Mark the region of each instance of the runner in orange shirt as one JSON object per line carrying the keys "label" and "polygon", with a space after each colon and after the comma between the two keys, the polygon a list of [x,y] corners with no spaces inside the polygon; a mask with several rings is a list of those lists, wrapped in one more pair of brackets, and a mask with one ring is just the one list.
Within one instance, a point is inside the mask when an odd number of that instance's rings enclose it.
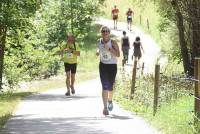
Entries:
{"label": "runner in orange shirt", "polygon": [[112,18],[114,22],[114,29],[117,29],[117,23],[119,10],[116,5],[115,5],[113,9],[112,10]]}

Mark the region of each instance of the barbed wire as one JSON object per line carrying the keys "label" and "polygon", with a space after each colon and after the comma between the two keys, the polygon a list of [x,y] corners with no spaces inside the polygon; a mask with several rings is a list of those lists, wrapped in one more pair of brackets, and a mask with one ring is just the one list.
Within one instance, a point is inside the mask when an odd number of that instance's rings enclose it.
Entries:
{"label": "barbed wire", "polygon": [[[195,95],[192,91],[193,91],[195,81],[196,82],[200,82],[199,80],[195,78],[188,75],[187,72],[185,75],[184,73],[168,75],[163,75],[166,73],[161,73],[160,80],[160,96],[157,98],[159,99],[158,104],[158,109],[163,105],[167,104],[167,106],[171,102],[177,99],[177,98],[186,96],[187,97],[193,97],[189,99],[192,100],[192,98],[193,98],[199,101],[200,101],[200,97],[196,96]],[[140,89],[143,89],[142,92],[136,89],[135,92],[135,99],[140,103],[149,108],[153,107],[153,101],[149,101],[153,99],[153,90],[150,90],[150,88],[145,88],[148,87],[154,84],[154,80],[153,79],[154,75],[152,75],[152,77],[144,78],[138,80]],[[186,99],[181,100],[180,98],[180,103],[184,103],[186,105],[190,104],[190,108],[185,107],[184,110],[180,110],[175,107],[177,113],[177,109],[180,113],[186,114],[188,113],[190,118],[194,120],[196,119],[199,123],[200,121],[200,119],[195,115],[194,110],[191,110],[192,104],[194,103],[188,103],[184,101]],[[193,133],[198,133],[194,125],[196,124],[192,123],[187,123],[187,121],[186,120],[186,124],[190,124],[189,125],[191,128],[190,132],[191,131],[195,132]],[[144,93],[145,90],[145,95]]]}
{"label": "barbed wire", "polygon": [[195,134],[198,134],[197,130],[195,129],[193,124],[194,123],[190,122],[188,124],[192,129]]}

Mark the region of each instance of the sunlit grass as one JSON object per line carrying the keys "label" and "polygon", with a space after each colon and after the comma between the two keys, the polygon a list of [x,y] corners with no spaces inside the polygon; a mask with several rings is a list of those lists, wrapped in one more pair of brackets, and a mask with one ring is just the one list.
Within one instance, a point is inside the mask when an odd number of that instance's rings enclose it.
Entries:
{"label": "sunlit grass", "polygon": [[31,92],[24,92],[16,93],[6,92],[8,93],[0,94],[0,130],[6,122],[8,118],[10,118],[12,115],[12,113],[15,108],[17,104],[21,99],[23,97],[31,94]]}
{"label": "sunlit grass", "polygon": [[[194,109],[193,103],[194,105],[194,98],[185,96],[164,104],[163,102],[158,104],[162,106],[158,108],[156,115],[157,116],[153,116],[153,104],[152,106],[153,99],[149,93],[144,90],[142,91],[146,93],[144,93],[138,96],[136,94],[132,101],[130,100],[127,94],[127,91],[129,95],[130,93],[130,85],[128,89],[128,91],[124,88],[119,89],[119,85],[115,93],[114,97],[117,102],[126,109],[137,114],[138,115],[143,117],[156,128],[160,131],[161,131],[167,134],[191,134],[194,132],[192,128],[193,126],[193,118],[195,118],[191,115],[194,113],[190,112]],[[146,103],[149,102],[150,104]],[[152,90],[154,89],[149,89]]]}
{"label": "sunlit grass", "polygon": [[193,87],[191,82],[185,81],[178,79],[174,79],[173,77],[181,78],[185,76],[181,73],[183,70],[182,66],[171,63],[165,67],[162,67],[160,77],[161,81],[160,82],[160,88],[159,105],[158,110],[155,116],[153,116],[153,107],[154,79],[154,75],[141,76],[136,79],[136,87],[134,95],[132,100],[130,100],[131,80],[131,75],[124,74],[124,71],[119,72],[119,76],[116,82],[114,99],[121,105],[126,109],[135,113],[138,115],[143,117],[156,128],[164,133],[169,134],[190,134],[194,133],[193,126],[194,119],[193,115],[194,103],[194,97],[190,96],[189,97],[189,93],[194,91]]}
{"label": "sunlit grass", "polygon": [[159,128],[167,134],[193,134],[194,132],[192,128],[193,120],[192,112],[191,111],[193,110],[194,106],[193,107],[194,99],[191,97],[183,97],[181,98],[180,98],[170,104],[162,106],[160,109],[157,113],[155,117],[149,117],[149,118],[153,124]]}

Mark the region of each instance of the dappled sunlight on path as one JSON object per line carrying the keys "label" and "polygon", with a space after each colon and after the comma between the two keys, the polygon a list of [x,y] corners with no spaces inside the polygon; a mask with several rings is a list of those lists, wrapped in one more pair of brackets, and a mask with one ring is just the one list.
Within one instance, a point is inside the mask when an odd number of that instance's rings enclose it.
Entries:
{"label": "dappled sunlight on path", "polygon": [[101,89],[100,80],[98,79],[94,79],[80,84],[76,86],[76,95],[68,97],[64,96],[65,90],[64,88],[53,90],[39,94],[32,95],[25,98],[19,105],[13,117],[7,123],[1,134],[134,134],[157,134],[158,132],[149,126],[144,120],[129,112],[122,109],[116,104],[114,104],[114,108],[110,115],[106,117],[102,115],[102,110]]}

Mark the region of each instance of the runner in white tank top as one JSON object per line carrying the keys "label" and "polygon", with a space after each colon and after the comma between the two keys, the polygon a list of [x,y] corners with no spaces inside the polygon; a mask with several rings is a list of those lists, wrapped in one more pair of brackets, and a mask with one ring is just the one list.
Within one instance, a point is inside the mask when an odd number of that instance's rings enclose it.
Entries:
{"label": "runner in white tank top", "polygon": [[112,100],[112,94],[113,86],[115,79],[117,71],[117,57],[121,56],[120,55],[120,53],[118,45],[116,41],[110,39],[110,29],[107,27],[103,26],[101,29],[101,31],[102,39],[99,39],[97,43],[97,48],[96,55],[99,56],[100,54],[100,60],[99,69],[101,82],[103,91],[102,92],[103,106],[104,104],[103,113],[104,115],[108,115],[109,114],[108,110],[111,111],[113,107]]}

